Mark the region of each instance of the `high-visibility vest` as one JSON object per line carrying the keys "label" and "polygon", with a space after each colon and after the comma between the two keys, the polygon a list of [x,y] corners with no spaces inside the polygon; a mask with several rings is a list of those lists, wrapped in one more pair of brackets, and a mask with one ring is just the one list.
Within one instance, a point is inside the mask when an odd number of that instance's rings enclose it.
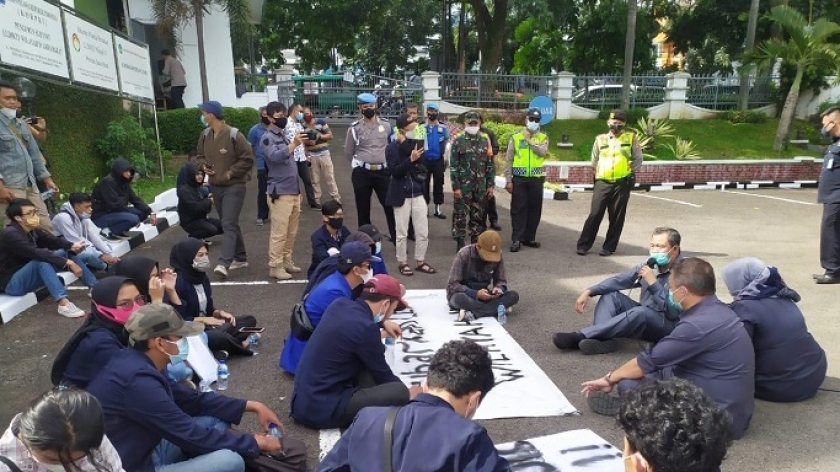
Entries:
{"label": "high-visibility vest", "polygon": [[596,139],[599,154],[596,172],[596,180],[614,181],[625,178],[633,172],[630,164],[632,159],[632,149],[634,138],[634,134],[625,132],[617,137],[613,138],[608,134],[599,135]]}
{"label": "high-visibility vest", "polygon": [[[530,144],[525,139],[523,131],[513,135],[512,142],[515,151],[512,164],[512,176],[527,177],[542,177],[544,174],[544,158],[531,150]],[[539,132],[531,136],[531,140],[536,144],[542,144],[548,139],[546,134]]]}

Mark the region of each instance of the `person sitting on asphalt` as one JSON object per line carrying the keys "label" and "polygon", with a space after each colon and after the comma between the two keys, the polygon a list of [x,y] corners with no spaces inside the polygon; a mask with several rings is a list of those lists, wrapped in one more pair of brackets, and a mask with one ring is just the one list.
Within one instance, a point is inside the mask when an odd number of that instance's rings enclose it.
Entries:
{"label": "person sitting on asphalt", "polygon": [[374,242],[375,246],[372,250],[373,255],[379,258],[380,262],[372,262],[372,268],[375,275],[383,274],[388,275],[388,270],[382,252],[382,236],[377,227],[372,224],[367,224],[359,227],[358,231],[367,234]]}
{"label": "person sitting on asphalt", "polygon": [[85,249],[77,255],[91,270],[106,270],[108,266],[119,262],[119,258],[112,255],[112,247],[100,237],[100,229],[91,221],[92,201],[90,195],[80,192],[71,193],[67,201],[62,205],[58,214],[53,217],[52,221],[53,227],[56,233],[72,243],[81,243]]}
{"label": "person sitting on asphalt", "polygon": [[468,245],[460,249],[456,255],[450,271],[447,287],[447,298],[451,307],[459,311],[457,321],[473,320],[479,317],[490,317],[497,316],[499,303],[503,305],[506,310],[510,310],[520,299],[516,291],[508,290],[505,267],[503,262],[500,236],[496,231],[486,230],[479,235],[477,243]]}
{"label": "person sitting on asphalt", "polygon": [[64,268],[74,273],[88,288],[96,285],[97,279],[78,255],[83,249],[80,243],[72,243],[62,237],[57,237],[39,228],[41,222],[36,206],[28,199],[13,199],[6,208],[7,225],[0,233],[0,291],[12,296],[22,296],[45,286],[58,305],[58,313],[64,317],[77,318],[85,315],[84,311],[68,300],[66,287],[57,273]]}
{"label": "person sitting on asphalt", "polygon": [[[337,262],[337,270],[325,278],[304,297],[303,306],[313,327],[317,328],[326,310],[335,300],[342,299],[351,300],[355,288],[364,284],[373,277],[371,262],[378,259],[371,255],[371,249],[366,243],[356,241],[345,243],[338,255]],[[291,331],[286,339],[279,361],[280,367],[290,374],[295,375],[307,341],[299,339]]]}
{"label": "person sitting on asphalt", "polygon": [[624,462],[626,471],[643,472],[677,471],[682,472],[718,472],[732,441],[731,428],[732,418],[700,388],[683,379],[673,379],[666,381],[656,381],[646,382],[628,393],[623,400],[616,419],[624,434]]}
{"label": "person sitting on asphalt", "polygon": [[808,330],[803,314],[795,304],[801,299],[798,293],[787,287],[777,269],[755,258],[742,258],[723,267],[723,278],[734,301],[730,306],[742,321],[745,328],[753,343],[755,354],[755,398],[776,402],[795,402],[807,400],[815,396],[826,375],[827,367],[826,354]]}
{"label": "person sitting on asphalt", "polygon": [[680,320],[672,332],[654,345],[648,347],[635,358],[601,378],[583,383],[588,405],[595,413],[613,416],[618,412],[620,401],[618,397],[607,395],[617,386],[620,397],[638,386],[642,380],[666,380],[674,377],[685,378],[701,388],[732,416],[732,436],[739,440],[748,429],[754,410],[754,388],[755,360],[752,343],[741,321],[733,311],[715,296],[715,275],[710,263],[698,258],[686,258],[673,265],[669,285],[668,303],[680,311]]}
{"label": "person sitting on asphalt", "polygon": [[362,408],[373,406],[397,406],[405,404],[421,392],[420,386],[406,387],[392,371],[385,359],[385,348],[382,340],[383,334],[397,339],[401,334],[400,325],[388,320],[394,312],[407,306],[402,298],[406,289],[390,276],[381,275],[372,277],[365,285],[359,300],[336,299],[324,313],[320,323],[308,341],[300,360],[295,378],[290,415],[297,422],[312,428],[347,428]]}
{"label": "person sitting on asphalt", "polygon": [[[673,266],[681,260],[681,236],[674,228],[658,227],[653,232],[650,243],[650,257],[646,263],[639,263],[631,269],[607,279],[583,291],[575,302],[575,310],[582,315],[590,297],[601,296],[596,305],[593,324],[578,331],[569,333],[559,332],[554,334],[553,343],[560,350],[578,350],[587,355],[604,354],[616,351],[619,347],[618,338],[633,338],[655,343],[672,332],[679,319],[679,312],[667,303],[669,277]],[[640,287],[640,304],[620,291]]]}
{"label": "person sitting on asphalt", "polygon": [[[397,411],[394,417],[390,456],[393,470],[410,470],[414,472],[453,470],[464,472],[510,472],[509,463],[500,456],[485,428],[472,420],[480,404],[495,384],[490,355],[486,349],[472,340],[449,341],[435,353],[430,362],[423,392]],[[317,472],[327,472],[353,470],[366,471],[380,470],[382,466],[385,424],[394,409],[387,407],[371,407],[363,409],[318,467]]]}
{"label": "person sitting on asphalt", "polygon": [[151,209],[134,191],[131,185],[135,175],[136,171],[126,159],[120,157],[114,160],[110,174],[104,177],[96,184],[92,193],[92,222],[102,229],[104,235],[109,237],[122,236],[131,228],[136,226],[148,218],[151,225],[156,225],[156,215]]}
{"label": "person sitting on asphalt", "polygon": [[319,264],[325,259],[338,253],[344,243],[346,238],[350,235],[350,230],[344,226],[344,216],[342,205],[338,202],[333,200],[325,202],[321,207],[322,217],[324,224],[320,227],[311,235],[312,251],[312,261],[307,273],[307,277],[311,278]]}
{"label": "person sitting on asphalt", "polygon": [[100,401],[105,415],[106,432],[123,459],[126,471],[176,470],[165,466],[178,463],[178,470],[212,470],[216,472],[244,472],[244,457],[258,457],[261,451],[277,451],[283,447],[277,437],[261,433],[252,435],[230,429],[229,424],[239,424],[245,412],[255,413],[260,424],[267,433],[271,422],[283,428],[276,414],[260,402],[231,398],[211,392],[202,393],[170,380],[162,372],[168,363],[182,363],[190,352],[187,337],[201,334],[205,330],[201,323],[185,322],[170,305],[152,303],[134,312],[126,324],[131,348],[119,352],[88,386],[88,391]]}
{"label": "person sitting on asphalt", "polygon": [[89,472],[115,472],[123,470],[122,462],[117,451],[105,435],[104,417],[100,404],[93,396],[83,390],[63,388],[48,391],[34,400],[26,410],[13,418],[9,427],[0,438],[0,464],[4,463],[8,470],[39,472],[60,471]]}
{"label": "person sitting on asphalt", "polygon": [[177,277],[173,286],[181,303],[173,306],[185,321],[197,321],[204,324],[208,347],[213,351],[222,354],[221,357],[226,357],[222,351],[230,355],[240,355],[249,356],[253,354],[249,349],[249,333],[240,332],[240,328],[252,328],[257,326],[257,319],[251,315],[237,316],[215,307],[210,280],[206,273],[211,269],[208,246],[201,239],[189,238],[176,243],[170,250],[170,264]]}
{"label": "person sitting on asphalt", "polygon": [[180,224],[190,237],[201,239],[209,238],[224,233],[220,219],[208,217],[214,204],[212,195],[204,193],[205,171],[197,164],[188,162],[185,167],[189,176],[185,183],[177,188],[177,195],[178,199],[177,210],[179,216]]}

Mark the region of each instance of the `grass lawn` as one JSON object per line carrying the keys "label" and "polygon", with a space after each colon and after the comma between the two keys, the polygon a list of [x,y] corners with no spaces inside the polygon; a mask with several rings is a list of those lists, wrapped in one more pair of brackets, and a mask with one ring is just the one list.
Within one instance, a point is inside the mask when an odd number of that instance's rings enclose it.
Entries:
{"label": "grass lawn", "polygon": [[154,201],[155,196],[171,188],[174,188],[176,184],[177,171],[169,171],[163,180],[158,177],[142,178],[132,183],[132,187],[141,199],[148,204]]}
{"label": "grass lawn", "polygon": [[[696,152],[703,159],[717,160],[722,159],[769,159],[790,158],[794,156],[808,156],[821,157],[819,153],[791,146],[786,150],[778,152],[772,150],[772,145],[779,119],[770,119],[764,124],[733,124],[728,121],[719,119],[707,119],[705,120],[671,120],[675,137],[691,140],[696,146]],[[589,161],[595,136],[606,131],[606,124],[601,120],[594,120],[556,120],[545,127],[551,142],[549,152],[551,160],[570,161]],[[659,160],[673,160],[673,154],[664,144],[673,144],[675,138],[666,138],[652,151],[647,151]],[[563,134],[567,134],[574,147],[568,150],[556,148]]]}

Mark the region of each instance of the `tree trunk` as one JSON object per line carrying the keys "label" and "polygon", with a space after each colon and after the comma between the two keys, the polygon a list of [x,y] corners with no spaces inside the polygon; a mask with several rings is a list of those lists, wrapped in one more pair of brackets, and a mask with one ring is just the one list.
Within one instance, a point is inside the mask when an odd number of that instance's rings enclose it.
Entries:
{"label": "tree trunk", "polygon": [[796,75],[790,90],[786,98],[780,117],[780,119],[775,138],[773,148],[776,151],[781,151],[786,147],[791,125],[798,101],[802,78],[804,73],[805,65],[801,63],[798,63]]}
{"label": "tree trunk", "polygon": [[508,0],[493,0],[493,12],[492,16],[484,0],[469,0],[470,5],[472,6],[478,32],[481,56],[480,67],[483,72],[494,72],[499,65],[503,49],[508,10]]}
{"label": "tree trunk", "polygon": [[465,15],[466,3],[462,1],[461,4],[459,16],[457,58],[458,56],[458,72],[462,74],[466,72],[466,48],[467,36]]}
{"label": "tree trunk", "polygon": [[[745,50],[748,51],[754,47],[759,8],[759,0],[751,0],[748,23],[748,28],[745,43]],[[747,111],[749,102],[749,73],[752,67],[742,64],[740,68],[739,105],[739,109],[743,111]]]}
{"label": "tree trunk", "polygon": [[202,101],[207,102],[209,99],[209,90],[207,78],[205,47],[203,29],[203,17],[204,13],[203,6],[203,0],[194,0],[193,6],[194,6],[196,32],[197,36],[197,42],[199,62],[199,66],[202,95]]}
{"label": "tree trunk", "polygon": [[621,107],[625,110],[629,109],[630,101],[630,93],[632,74],[634,51],[636,28],[636,20],[638,8],[638,4],[637,0],[628,0],[627,28],[625,42],[624,68],[623,73],[621,101]]}

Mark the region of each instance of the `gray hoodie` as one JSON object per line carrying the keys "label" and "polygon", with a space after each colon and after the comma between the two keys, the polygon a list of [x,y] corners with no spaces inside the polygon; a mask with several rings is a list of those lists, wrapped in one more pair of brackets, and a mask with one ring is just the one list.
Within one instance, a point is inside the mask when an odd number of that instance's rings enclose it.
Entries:
{"label": "gray hoodie", "polygon": [[81,242],[94,248],[101,254],[111,254],[112,249],[109,244],[102,239],[99,234],[101,230],[89,219],[81,220],[75,212],[70,202],[65,202],[61,207],[59,213],[53,217],[52,222],[55,231],[69,241],[73,243]]}

